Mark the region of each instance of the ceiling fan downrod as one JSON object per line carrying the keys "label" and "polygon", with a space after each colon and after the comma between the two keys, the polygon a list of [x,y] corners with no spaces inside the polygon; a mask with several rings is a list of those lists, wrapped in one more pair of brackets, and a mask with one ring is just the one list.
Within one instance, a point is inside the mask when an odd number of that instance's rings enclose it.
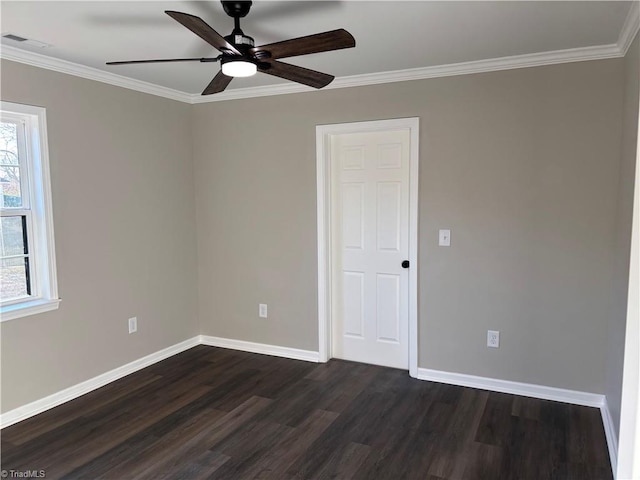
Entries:
{"label": "ceiling fan downrod", "polygon": [[224,10],[228,15],[234,19],[234,28],[231,34],[223,38],[236,47],[243,55],[243,56],[247,54],[249,49],[255,46],[255,43],[253,38],[247,35],[245,35],[240,26],[240,18],[245,17],[249,12],[253,1],[236,1],[222,0],[221,2]]}

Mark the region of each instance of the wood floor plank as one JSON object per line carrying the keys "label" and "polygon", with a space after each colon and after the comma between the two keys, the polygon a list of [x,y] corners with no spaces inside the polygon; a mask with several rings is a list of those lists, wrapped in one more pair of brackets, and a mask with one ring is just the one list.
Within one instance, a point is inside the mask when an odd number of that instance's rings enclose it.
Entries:
{"label": "wood floor plank", "polygon": [[181,446],[184,442],[192,438],[208,428],[226,414],[216,410],[207,409],[201,411],[197,414],[175,423],[172,429],[159,436],[154,435],[155,430],[152,426],[137,433],[124,442],[68,474],[68,478],[90,478],[94,479],[105,478],[129,478],[138,474],[139,470],[144,470],[147,463],[152,463],[156,458],[165,456]]}
{"label": "wood floor plank", "polygon": [[209,478],[231,458],[221,453],[207,450],[194,459],[177,466],[160,474],[154,474],[148,477],[149,480],[204,480]]}
{"label": "wood floor plank", "polygon": [[[151,404],[149,414],[141,416],[128,416],[116,425],[112,423],[102,424],[99,429],[88,432],[81,443],[75,443],[72,449],[66,449],[62,452],[56,451],[53,456],[45,459],[41,457],[39,461],[50,476],[55,478],[60,477],[82,465],[91,461],[120,443],[125,441],[139,431],[152,424],[173,411],[201,396],[208,391],[210,387],[201,386],[195,389],[189,390],[174,398],[169,398],[165,403]],[[28,465],[22,467],[28,470]]]}
{"label": "wood floor plank", "polygon": [[351,403],[374,378],[377,370],[368,365],[356,364],[350,362],[336,361],[334,375],[322,380],[315,379],[308,375],[282,390],[277,400],[265,413],[272,421],[289,425],[296,426],[305,420],[314,410],[324,410],[340,413]]}
{"label": "wood floor plank", "polygon": [[439,436],[416,425],[414,429],[406,432],[391,439],[382,447],[373,447],[367,458],[356,472],[353,478],[359,480],[365,480],[373,478],[424,478],[428,476],[429,468],[434,460],[436,447],[439,443]]}
{"label": "wood floor plank", "polygon": [[[150,443],[136,455],[130,455],[115,462],[106,465],[102,473],[93,477],[97,480],[116,478],[142,478],[156,474],[173,468],[155,468],[159,462],[168,462],[173,455],[183,447],[184,443],[197,436],[221,418],[221,412],[215,411],[204,411],[200,413],[201,421],[195,428],[182,428],[178,427],[176,431],[162,437],[140,435],[135,437],[135,442],[145,442],[149,438],[155,438],[154,442]],[[197,456],[193,455],[190,459]]]}
{"label": "wood floor plank", "polygon": [[[104,478],[105,472],[110,472],[113,468],[124,464],[132,458],[139,459],[143,459],[146,451],[159,441],[158,437],[150,436],[141,437],[135,436],[119,444],[101,455],[59,477],[65,480],[95,479]],[[129,472],[125,470],[125,479]]]}
{"label": "wood floor plank", "polygon": [[[486,392],[468,388],[463,388],[452,415],[444,430],[445,434],[436,449],[437,452],[428,473],[433,475],[455,479],[462,478],[470,458],[470,454],[473,450],[473,444],[481,425],[487,411],[490,395]],[[510,410],[506,413],[510,414]]]}
{"label": "wood floor plank", "polygon": [[468,458],[465,464],[465,469],[462,477],[468,480],[479,480],[500,478],[503,452],[502,447],[484,444],[476,442],[472,442],[469,446],[468,453]]}
{"label": "wood floor plank", "polygon": [[[161,379],[161,376],[152,374],[136,376],[128,376],[121,379],[71,401],[63,404],[58,407],[20,422],[19,426],[2,429],[3,438],[15,444],[20,445],[40,435],[76,419],[82,415],[86,415],[112,403],[121,398],[129,395],[133,392]],[[78,405],[91,405],[88,407],[78,408]]]}
{"label": "wood floor plank", "polygon": [[350,442],[364,444],[360,439],[374,435],[384,435],[389,426],[384,421],[389,412],[389,408],[395,402],[395,395],[390,393],[385,394],[373,391],[363,391],[341,415],[339,423],[334,423],[314,442],[306,453],[287,472],[297,478],[309,478],[314,472],[323,468],[325,463],[329,461],[335,451],[346,448]]}
{"label": "wood floor plank", "polygon": [[[569,464],[574,465],[582,465],[587,466],[592,463],[599,466],[606,465],[608,461],[608,457],[604,437],[604,432],[599,412],[595,409],[584,409],[577,406],[570,405],[570,413],[568,439],[568,448]],[[590,474],[586,478],[596,479],[602,476],[601,468],[596,467],[590,471]]]}
{"label": "wood floor plank", "polygon": [[79,398],[1,431],[2,470],[46,470],[46,479],[184,479],[265,480],[316,479],[399,480],[549,479],[610,480],[612,476],[602,421],[598,409],[411,379],[405,371],[338,360],[317,364],[199,345]]}
{"label": "wood floor plank", "polygon": [[534,420],[540,420],[541,410],[541,404],[542,402],[538,399],[527,397],[523,397],[519,396],[514,398],[512,405],[512,409],[511,414],[514,416],[519,416],[527,418]]}
{"label": "wood floor plank", "polygon": [[[336,450],[320,470],[314,473],[310,478],[320,480],[330,479],[353,478],[366,460],[370,453],[371,447],[353,442],[350,442],[344,449]],[[396,478],[402,478],[400,475]]]}
{"label": "wood floor plank", "polygon": [[158,451],[151,460],[139,465],[135,458],[131,460],[131,468],[136,469],[136,475],[131,475],[130,470],[126,472],[127,476],[122,478],[142,478],[154,475],[160,475],[164,472],[178,467],[184,463],[186,459],[196,458],[205,451],[213,448],[235,433],[241,426],[250,421],[262,411],[271,401],[260,397],[253,397],[240,405],[235,409],[219,418],[207,428],[178,445],[171,444],[165,449]]}
{"label": "wood floor plank", "polygon": [[291,429],[289,433],[281,437],[265,455],[250,469],[244,472],[244,477],[254,479],[263,479],[282,478],[291,466],[330,425],[338,417],[337,413],[320,410],[314,410],[303,423]]}
{"label": "wood floor plank", "polygon": [[213,450],[229,456],[229,460],[211,477],[221,479],[247,478],[247,472],[253,469],[267,454],[276,439],[288,435],[293,428],[284,425],[259,421],[251,424],[246,424]]}
{"label": "wood floor plank", "polygon": [[512,404],[514,400],[514,396],[496,392],[491,392],[488,397],[482,418],[477,430],[475,441],[490,445],[501,446],[509,439],[508,435],[511,423],[511,418]]}

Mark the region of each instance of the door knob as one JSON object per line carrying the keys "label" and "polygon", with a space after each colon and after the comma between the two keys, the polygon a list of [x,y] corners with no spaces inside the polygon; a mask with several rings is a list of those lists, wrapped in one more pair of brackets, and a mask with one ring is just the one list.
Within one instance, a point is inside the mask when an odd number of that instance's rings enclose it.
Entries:
{"label": "door knob", "polygon": [[404,260],[401,265],[403,269],[404,268],[408,268],[410,267],[410,263],[409,260]]}

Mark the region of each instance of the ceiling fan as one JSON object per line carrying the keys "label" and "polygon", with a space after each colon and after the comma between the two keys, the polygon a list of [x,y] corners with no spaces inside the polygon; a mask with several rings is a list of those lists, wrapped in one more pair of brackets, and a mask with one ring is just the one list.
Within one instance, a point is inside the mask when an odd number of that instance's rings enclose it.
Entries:
{"label": "ceiling fan", "polygon": [[165,11],[165,13],[200,37],[221,52],[217,57],[161,59],[107,62],[107,65],[198,61],[204,63],[221,61],[221,70],[203,91],[202,96],[222,92],[229,84],[233,77],[245,77],[254,75],[257,71],[320,89],[326,86],[335,78],[331,75],[280,61],[277,59],[354,47],[355,39],[344,28],[255,47],[253,38],[244,34],[240,27],[240,18],[247,16],[253,1],[229,1],[221,0],[224,10],[234,21],[234,28],[231,34],[223,37],[199,17],[175,11]]}

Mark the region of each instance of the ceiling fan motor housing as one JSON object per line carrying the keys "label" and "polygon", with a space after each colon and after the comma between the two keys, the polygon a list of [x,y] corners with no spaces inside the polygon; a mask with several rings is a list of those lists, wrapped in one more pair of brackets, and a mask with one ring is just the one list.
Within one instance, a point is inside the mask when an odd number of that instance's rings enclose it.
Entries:
{"label": "ceiling fan motor housing", "polygon": [[255,45],[253,37],[248,36],[241,32],[234,31],[233,33],[229,35],[224,37],[225,40],[235,46],[243,54],[247,53],[243,50],[247,50],[247,51]]}
{"label": "ceiling fan motor housing", "polygon": [[240,18],[245,17],[249,12],[253,1],[234,1],[222,0],[221,2],[223,6],[224,11],[230,16],[236,18]]}
{"label": "ceiling fan motor housing", "polygon": [[231,35],[225,36],[224,39],[235,47],[241,54],[240,56],[230,53],[222,55],[221,64],[229,62],[240,61],[252,63],[257,65],[257,61],[248,53],[254,46],[254,40],[252,37],[245,35],[241,32],[234,31]]}

